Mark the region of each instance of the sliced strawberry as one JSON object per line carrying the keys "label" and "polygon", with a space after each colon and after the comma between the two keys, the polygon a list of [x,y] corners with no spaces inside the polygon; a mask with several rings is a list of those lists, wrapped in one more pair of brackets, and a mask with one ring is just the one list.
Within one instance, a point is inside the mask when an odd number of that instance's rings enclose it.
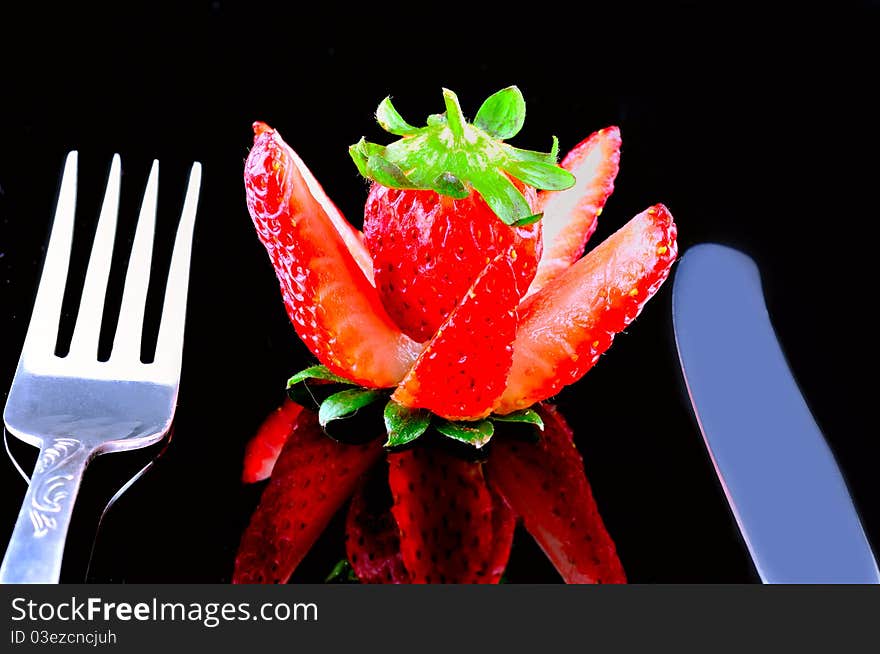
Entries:
{"label": "sliced strawberry", "polygon": [[499,530],[499,543],[496,536],[493,496],[486,485],[480,463],[461,459],[437,448],[422,446],[389,455],[389,480],[394,500],[392,511],[400,530],[402,557],[413,583],[497,583],[503,571],[509,546],[505,529]]}
{"label": "sliced strawberry", "polygon": [[388,484],[387,470],[384,466],[375,468],[355,493],[348,510],[346,524],[346,547],[348,559],[361,583],[409,583],[409,575],[403,563],[400,548],[400,539],[398,527],[391,512],[391,496]]}
{"label": "sliced strawberry", "polygon": [[520,321],[514,346],[513,361],[506,388],[494,410],[499,413],[507,413],[530,406],[555,394],[584,375],[610,346],[615,335],[626,327],[639,313],[667,277],[677,254],[676,227],[672,217],[664,205],[658,204],[638,215],[539,292],[527,298],[519,308]]}
{"label": "sliced strawberry", "polygon": [[383,451],[378,440],[362,445],[341,444],[327,437],[319,427],[316,414],[309,410],[302,410],[275,466],[270,480],[242,537],[233,572],[233,583],[285,583],[339,508],[353,493],[362,474],[376,462]]}
{"label": "sliced strawberry", "polygon": [[[353,227],[345,218],[337,207],[326,193],[311,171],[292,148],[288,148],[291,164],[295,166],[308,188],[309,193],[320,206],[342,238],[348,250],[370,282],[374,283],[374,279],[371,256],[366,247],[363,233]],[[259,123],[259,129],[271,129],[263,123]]]}
{"label": "sliced strawberry", "polygon": [[516,309],[519,299],[515,275],[506,255],[501,255],[486,266],[456,309],[451,313],[392,396],[398,403],[415,408],[424,408],[449,419],[474,419],[484,417],[490,413],[495,402],[503,391],[512,358],[511,344],[515,338],[517,321]]}
{"label": "sliced strawberry", "polygon": [[574,444],[571,430],[555,407],[543,404],[539,408],[545,427],[538,442],[526,442],[509,439],[495,439],[486,465],[489,484],[504,497],[554,565],[566,583],[626,583],[626,577],[612,540],[603,523],[584,472],[583,461]]}
{"label": "sliced strawberry", "polygon": [[[466,198],[458,200],[431,191],[390,189],[373,183],[365,207],[365,238],[373,258],[377,285],[385,308],[403,331],[416,340],[425,341],[431,337],[459,303],[489,260],[502,253],[510,252],[520,296],[524,294],[534,276],[541,253],[541,222],[521,227],[506,226],[492,211],[480,195],[472,193]],[[534,189],[519,184],[530,204],[535,205],[537,201]]]}
{"label": "sliced strawberry", "polygon": [[290,318],[299,336],[321,362],[337,374],[367,387],[391,387],[401,380],[418,354],[419,346],[396,327],[383,308],[377,292],[349,250],[353,238],[346,238],[335,222],[342,218],[313,195],[318,186],[310,183],[301,170],[301,161],[276,131],[261,123],[254,123],[255,139],[245,165],[245,182],[247,206],[259,236],[269,255],[280,283],[283,297]]}
{"label": "sliced strawberry", "polygon": [[244,459],[242,481],[246,483],[254,483],[268,478],[271,474],[277,459],[290,434],[303,407],[285,397],[284,402],[267,416],[258,428],[256,433],[246,445]]}
{"label": "sliced strawberry", "polygon": [[619,128],[612,126],[595,132],[570,151],[561,163],[562,167],[574,174],[577,180],[575,186],[563,191],[543,191],[538,194],[539,209],[543,211],[543,250],[536,274],[528,293],[534,293],[556,277],[582,256],[586,243],[596,229],[597,219],[614,188],[614,182],[619,168],[621,141]]}

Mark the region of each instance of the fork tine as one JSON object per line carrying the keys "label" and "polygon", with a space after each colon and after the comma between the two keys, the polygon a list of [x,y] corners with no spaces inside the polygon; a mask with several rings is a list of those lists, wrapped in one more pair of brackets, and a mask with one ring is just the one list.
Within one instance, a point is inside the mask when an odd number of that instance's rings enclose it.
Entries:
{"label": "fork tine", "polygon": [[22,357],[36,354],[53,356],[56,343],[64,292],[66,284],[72,240],[76,200],[77,166],[77,151],[72,151],[67,154],[48,246],[44,260],[41,276],[27,333],[22,351]]}
{"label": "fork tine", "polygon": [[171,378],[179,378],[182,355],[188,282],[194,226],[201,180],[201,163],[195,162],[192,167],[187,190],[173,250],[166,287],[154,362],[164,369],[163,372]]}
{"label": "fork tine", "polygon": [[145,189],[125,279],[119,317],[110,359],[118,359],[139,361],[146,299],[149,283],[157,205],[159,161],[154,159]]}
{"label": "fork tine", "polygon": [[117,153],[113,157],[103,202],[93,242],[75,326],[70,347],[70,356],[94,359],[97,352],[105,298],[112,257],[119,204],[121,178],[120,157]]}

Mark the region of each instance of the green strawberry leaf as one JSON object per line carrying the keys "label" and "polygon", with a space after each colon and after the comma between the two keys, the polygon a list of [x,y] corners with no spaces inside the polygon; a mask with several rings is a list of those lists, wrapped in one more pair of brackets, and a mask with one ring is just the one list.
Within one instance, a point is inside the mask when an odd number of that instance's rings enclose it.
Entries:
{"label": "green strawberry leaf", "polygon": [[422,409],[411,409],[391,400],[386,406],[384,412],[384,419],[388,437],[385,447],[396,447],[404,445],[414,440],[420,436],[428,429],[431,419],[431,413]]}
{"label": "green strawberry leaf", "polygon": [[383,185],[390,188],[412,189],[417,187],[407,177],[403,170],[398,166],[379,154],[372,154],[367,158],[365,166],[367,172],[366,176]]}
{"label": "green strawberry leaf", "polygon": [[376,113],[376,117],[377,121],[384,130],[392,134],[402,136],[410,135],[418,133],[422,129],[413,126],[406,122],[396,110],[391,101],[390,97],[386,97],[379,106]]}
{"label": "green strawberry leaf", "polygon": [[534,213],[525,198],[507,176],[497,170],[486,170],[484,174],[471,180],[474,187],[497,216],[507,225],[511,225],[521,220],[531,218]]}
{"label": "green strawberry leaf", "polygon": [[539,414],[532,409],[525,409],[504,415],[492,415],[490,419],[496,422],[523,423],[533,424],[543,431],[544,427],[543,421]]}
{"label": "green strawberry leaf", "polygon": [[509,139],[516,135],[522,128],[524,123],[526,110],[524,98],[520,90],[515,86],[510,86],[495,93],[485,100],[476,114],[474,125],[490,135],[499,139]]}
{"label": "green strawberry leaf", "polygon": [[525,198],[508,175],[540,190],[562,190],[575,184],[574,176],[557,165],[559,145],[555,135],[550,153],[518,149],[503,142],[520,131],[525,117],[525,103],[519,88],[512,86],[492,94],[481,106],[473,125],[466,121],[456,94],[448,89],[443,89],[445,113],[428,115],[426,127],[414,127],[405,121],[387,97],[378,107],[376,117],[383,129],[402,138],[385,146],[361,140],[348,150],[358,170],[364,177],[390,188],[430,190],[449,197],[464,199],[473,191],[479,194],[502,221],[509,225],[522,225],[539,220],[541,216],[532,211]]}
{"label": "green strawberry leaf", "polygon": [[350,416],[358,410],[374,402],[384,395],[382,391],[360,388],[354,388],[338,392],[325,399],[321,405],[318,414],[319,424],[324,427],[331,421]]}
{"label": "green strawberry leaf", "polygon": [[287,385],[288,390],[295,385],[308,379],[319,379],[342,384],[355,385],[351,381],[333,373],[325,365],[316,365],[301,371],[289,378]]}
{"label": "green strawberry leaf", "polygon": [[460,179],[451,173],[445,172],[436,178],[432,187],[439,193],[457,199],[464,199],[468,197],[469,191],[466,186],[462,183]]}
{"label": "green strawberry leaf", "polygon": [[368,157],[363,153],[363,146],[366,142],[362,139],[358,143],[349,147],[349,153],[359,172],[364,177],[369,178],[367,166],[367,161]]}
{"label": "green strawberry leaf", "polygon": [[505,166],[504,170],[514,177],[529,185],[546,190],[563,190],[571,187],[576,181],[575,177],[569,172],[553,164],[535,161],[511,161]]}
{"label": "green strawberry leaf", "polygon": [[317,379],[311,380],[308,379],[287,389],[287,395],[289,399],[296,403],[313,411],[318,411],[322,403],[330,396],[340,391],[340,384],[325,382]]}
{"label": "green strawberry leaf", "polygon": [[373,155],[382,155],[385,151],[385,147],[372,143],[368,142],[362,137],[357,143],[349,147],[349,153],[351,157],[362,176],[369,177],[368,159]]}
{"label": "green strawberry leaf", "polygon": [[341,559],[333,568],[325,579],[325,583],[334,583],[338,584],[351,583],[359,583],[359,580],[353,568],[347,559]]}
{"label": "green strawberry leaf", "polygon": [[365,159],[372,155],[377,154],[382,155],[385,151],[385,147],[380,145],[369,142],[362,138],[351,148],[355,148],[357,152],[361,154]]}
{"label": "green strawberry leaf", "polygon": [[489,420],[480,420],[471,422],[459,421],[452,421],[444,420],[436,425],[437,431],[446,436],[453,439],[470,444],[477,448],[482,448],[491,438],[494,433],[494,427]]}
{"label": "green strawberry leaf", "polygon": [[530,225],[542,219],[544,213],[538,213],[516,221],[510,224],[511,227],[521,227]]}

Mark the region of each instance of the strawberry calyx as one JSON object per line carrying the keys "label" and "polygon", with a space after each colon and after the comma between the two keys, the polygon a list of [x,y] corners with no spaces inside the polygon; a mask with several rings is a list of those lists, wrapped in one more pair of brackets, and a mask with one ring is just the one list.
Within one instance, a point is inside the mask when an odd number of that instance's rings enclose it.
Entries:
{"label": "strawberry calyx", "polygon": [[511,86],[494,93],[483,102],[472,123],[467,123],[455,92],[443,88],[445,113],[429,115],[426,126],[416,128],[404,120],[387,96],[379,105],[375,116],[382,129],[402,138],[385,146],[362,139],[348,149],[357,168],[364,177],[389,188],[433,191],[457,199],[467,198],[473,190],[478,193],[497,216],[507,225],[522,226],[538,221],[543,214],[535,214],[512,178],[540,190],[564,190],[574,185],[575,177],[557,164],[558,140],[554,135],[551,151],[546,153],[516,148],[504,142],[521,131],[525,117],[525,102],[519,88]]}
{"label": "strawberry calyx", "polygon": [[330,423],[353,418],[364,409],[368,414],[368,421],[379,414],[371,409],[384,403],[381,416],[387,438],[383,446],[389,450],[401,449],[432,430],[449,439],[467,444],[479,450],[487,444],[496,432],[495,423],[516,423],[543,431],[544,425],[540,415],[532,406],[506,414],[491,414],[479,420],[449,420],[424,409],[407,407],[391,398],[391,389],[378,389],[362,387],[351,381],[333,373],[324,365],[314,365],[290,377],[287,384],[287,393],[291,400],[318,411],[318,425],[330,437],[345,442],[352,441]]}
{"label": "strawberry calyx", "polygon": [[327,584],[355,584],[360,582],[350,562],[346,559],[341,559],[336,563],[323,582]]}
{"label": "strawberry calyx", "polygon": [[467,444],[479,449],[483,448],[495,434],[495,423],[521,423],[533,426],[543,431],[543,422],[539,414],[532,407],[505,415],[491,414],[485,418],[477,420],[449,420],[436,415],[426,409],[413,409],[402,405],[391,399],[386,406],[384,413],[385,425],[388,438],[385,444],[385,448],[394,448],[406,445],[427,432],[430,427],[447,438]]}

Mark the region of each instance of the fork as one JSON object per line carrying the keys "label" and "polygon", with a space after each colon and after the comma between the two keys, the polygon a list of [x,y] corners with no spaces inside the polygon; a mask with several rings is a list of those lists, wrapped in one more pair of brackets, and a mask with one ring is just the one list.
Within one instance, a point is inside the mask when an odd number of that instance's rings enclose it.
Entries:
{"label": "fork", "polygon": [[193,163],[172,253],[154,358],[149,364],[141,362],[141,338],[150,271],[158,189],[158,161],[154,160],[145,189],[126,274],[118,322],[109,360],[98,360],[98,344],[119,206],[121,168],[119,154],[113,156],[68,355],[56,357],[55,350],[72,242],[76,198],[77,152],[72,150],[66,157],[51,233],[32,313],[4,412],[4,421],[9,433],[41,449],[0,569],[0,583],[57,583],[75,500],[85,468],[98,455],[146,447],[162,440],[169,431],[175,411],[181,371],[185,314],[192,240],[201,176],[201,164]]}

